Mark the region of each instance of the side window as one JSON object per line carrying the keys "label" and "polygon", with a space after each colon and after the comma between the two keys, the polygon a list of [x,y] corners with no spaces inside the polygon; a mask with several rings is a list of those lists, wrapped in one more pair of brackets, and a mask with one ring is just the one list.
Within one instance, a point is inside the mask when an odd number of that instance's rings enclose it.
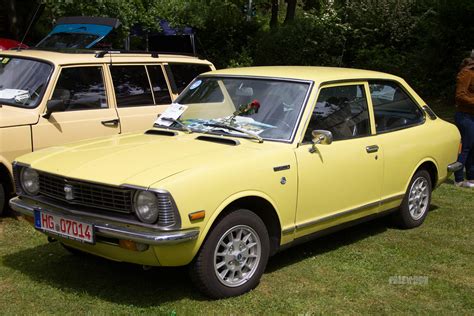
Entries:
{"label": "side window", "polygon": [[369,84],[374,111],[376,127],[376,132],[383,132],[402,128],[418,124],[424,121],[424,117],[422,111],[401,87],[394,82],[384,81],[371,81]]}
{"label": "side window", "polygon": [[155,104],[161,105],[164,104],[169,104],[172,102],[168,87],[162,70],[161,66],[157,65],[148,65],[147,68],[151,83],[155,101]]}
{"label": "side window", "polygon": [[139,65],[135,66],[112,66],[110,68],[113,81],[117,105],[119,107],[143,106],[150,105],[154,105],[153,98],[147,73],[144,65]]}
{"label": "side window", "polygon": [[196,64],[169,64],[167,67],[168,76],[169,76],[172,83],[172,88],[174,93],[181,93],[192,80],[200,74],[206,72],[210,71],[212,69],[208,65]]}
{"label": "side window", "polygon": [[76,67],[72,68],[63,68],[55,87],[52,98],[54,100],[64,100],[65,111],[86,110],[108,108],[106,94],[103,80],[102,67]]}
{"label": "side window", "polygon": [[330,131],[333,135],[334,140],[342,140],[370,135],[370,121],[368,111],[367,99],[363,85],[347,85],[343,86],[325,88],[321,89],[316,105],[313,111],[309,125],[305,135],[305,141],[311,141],[312,138],[311,133],[314,129],[326,130]]}

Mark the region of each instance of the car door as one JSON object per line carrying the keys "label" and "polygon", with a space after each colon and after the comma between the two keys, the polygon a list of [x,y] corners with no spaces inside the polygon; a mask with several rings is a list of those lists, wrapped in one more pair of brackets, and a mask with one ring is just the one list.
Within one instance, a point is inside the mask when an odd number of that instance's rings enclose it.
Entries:
{"label": "car door", "polygon": [[426,152],[430,152],[431,143],[416,140],[431,139],[432,135],[430,130],[424,125],[425,119],[424,113],[400,82],[384,80],[370,80],[369,87],[373,106],[376,131],[375,139],[377,143],[384,148],[384,179],[381,192],[382,206],[386,209],[396,207],[400,204],[409,181]]}
{"label": "car door", "polygon": [[138,65],[111,65],[109,68],[113,83],[115,95],[115,102],[118,114],[120,118],[122,132],[142,131],[151,128],[158,115],[172,102],[169,88],[164,76],[163,70],[161,64],[149,65]]}
{"label": "car door", "polygon": [[37,124],[32,126],[33,142],[33,149],[37,150],[42,148],[90,138],[117,134],[121,133],[116,109],[110,106],[111,102],[106,91],[106,85],[104,81],[104,70],[102,65],[89,65],[85,66],[74,66],[62,67],[50,99],[64,103],[64,111],[55,112],[48,118],[41,116]]}
{"label": "car door", "polygon": [[[323,229],[373,213],[378,212],[383,171],[383,155],[382,148],[373,140],[373,115],[367,100],[368,90],[367,82],[353,82],[341,84],[322,86],[302,143],[295,151],[298,164],[298,202],[295,220],[296,224],[296,238]],[[331,132],[333,136],[333,142],[329,144],[319,144],[313,147],[311,134],[312,130],[326,130]]]}

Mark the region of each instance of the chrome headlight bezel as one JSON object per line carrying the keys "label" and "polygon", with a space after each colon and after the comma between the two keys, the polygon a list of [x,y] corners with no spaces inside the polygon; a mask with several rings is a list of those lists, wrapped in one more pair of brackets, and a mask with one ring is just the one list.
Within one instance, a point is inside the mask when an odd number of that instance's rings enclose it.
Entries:
{"label": "chrome headlight bezel", "polygon": [[[174,200],[170,193],[168,191],[161,189],[156,189],[142,188],[134,186],[135,191],[133,198],[132,208],[139,221],[148,224],[156,225],[161,229],[179,229],[181,226],[181,218]],[[145,194],[144,191],[151,198],[151,194],[155,195],[153,199],[158,210],[157,212],[157,216],[151,216],[145,217],[142,210],[139,209],[138,198],[141,194]]]}
{"label": "chrome headlight bezel", "polygon": [[22,168],[21,168],[19,177],[22,191],[28,195],[29,195],[33,196],[38,194],[40,190],[40,187],[39,174],[36,170],[29,167],[24,167]]}

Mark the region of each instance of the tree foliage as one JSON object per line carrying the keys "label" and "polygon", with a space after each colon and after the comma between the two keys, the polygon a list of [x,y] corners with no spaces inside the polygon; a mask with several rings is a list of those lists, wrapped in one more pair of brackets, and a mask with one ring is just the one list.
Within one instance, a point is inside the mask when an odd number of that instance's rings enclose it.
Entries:
{"label": "tree foliage", "polygon": [[174,26],[191,26],[196,30],[199,52],[219,67],[281,64],[304,65],[344,66],[379,70],[396,74],[405,78],[426,96],[450,95],[459,63],[474,46],[474,0],[459,0],[455,2],[444,0],[251,0],[258,13],[248,21],[244,12],[244,5],[248,4],[248,0],[98,0],[94,1],[72,0],[42,0],[46,7],[38,29],[49,29],[56,18],[63,16],[85,15],[106,16],[119,18],[123,25],[123,37],[137,23],[144,29],[154,31],[159,30],[158,19],[166,19]]}

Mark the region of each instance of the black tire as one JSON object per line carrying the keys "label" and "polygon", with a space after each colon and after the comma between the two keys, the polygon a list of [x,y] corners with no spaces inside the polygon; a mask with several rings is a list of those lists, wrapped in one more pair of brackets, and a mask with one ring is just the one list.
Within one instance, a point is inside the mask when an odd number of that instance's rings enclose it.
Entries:
{"label": "black tire", "polygon": [[[397,213],[395,213],[395,220],[399,227],[408,229],[420,226],[424,221],[429,211],[431,200],[432,187],[431,178],[429,172],[423,169],[417,171],[410,182],[403,200]],[[412,208],[410,211],[410,203]]]}
{"label": "black tire", "polygon": [[[212,298],[217,299],[240,295],[254,289],[258,284],[268,262],[270,242],[267,229],[261,218],[251,211],[244,209],[238,209],[220,219],[208,234],[207,238],[190,266],[190,276],[197,288],[206,295]],[[222,244],[233,245],[226,249]],[[218,277],[218,273],[223,273],[225,277]],[[233,250],[238,244],[240,250]],[[230,242],[229,236],[232,236],[233,243]],[[260,250],[257,248],[260,241]],[[230,273],[228,278],[226,273]],[[218,268],[220,264],[224,265]]]}
{"label": "black tire", "polygon": [[7,212],[7,208],[6,199],[7,201],[6,197],[3,183],[0,183],[0,216],[2,216],[6,214]]}

